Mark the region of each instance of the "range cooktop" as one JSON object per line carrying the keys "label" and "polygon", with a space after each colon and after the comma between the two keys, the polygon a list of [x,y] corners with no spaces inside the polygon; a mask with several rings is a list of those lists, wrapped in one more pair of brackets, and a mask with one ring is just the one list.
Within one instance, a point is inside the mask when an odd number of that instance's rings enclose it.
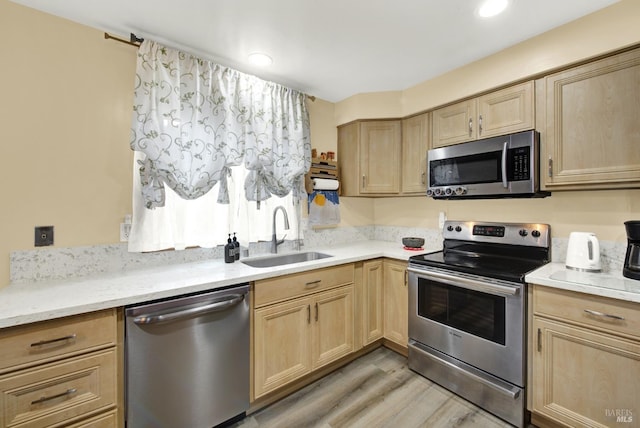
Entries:
{"label": "range cooktop", "polygon": [[409,264],[416,268],[425,267],[433,267],[458,272],[515,282],[523,282],[526,274],[542,266],[550,261],[550,248],[549,225],[531,224],[459,222],[449,221],[445,223],[443,234],[444,238],[443,250],[409,257]]}

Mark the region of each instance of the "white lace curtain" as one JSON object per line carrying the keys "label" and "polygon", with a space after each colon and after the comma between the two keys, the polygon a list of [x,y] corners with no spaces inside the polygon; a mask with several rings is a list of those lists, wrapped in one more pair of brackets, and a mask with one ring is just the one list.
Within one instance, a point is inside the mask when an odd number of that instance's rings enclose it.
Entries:
{"label": "white lace curtain", "polygon": [[[271,238],[270,214],[276,205],[285,205],[290,216],[299,217],[299,201],[304,195],[304,175],[309,169],[311,161],[311,145],[309,135],[309,121],[304,94],[160,45],[145,39],[138,53],[132,127],[131,148],[136,151],[134,169],[133,225],[129,242],[129,251],[147,251],[194,246],[210,247],[226,243],[227,232],[238,232],[243,242]],[[287,238],[298,238],[297,222],[292,220],[292,230],[287,231]],[[265,209],[259,210],[261,202]]]}
{"label": "white lace curtain", "polygon": [[146,155],[139,162],[143,196],[147,208],[163,207],[165,199],[164,183],[184,199],[196,199],[210,191],[216,183],[220,182],[218,202],[229,203],[227,180],[232,166],[244,165],[249,171],[244,186],[247,200],[260,202],[267,199],[273,194],[281,197],[291,192],[298,198],[304,194],[304,176],[311,163],[308,113],[305,104],[305,95],[297,91],[200,59],[188,54],[145,40],[139,49],[136,76],[131,148]]}

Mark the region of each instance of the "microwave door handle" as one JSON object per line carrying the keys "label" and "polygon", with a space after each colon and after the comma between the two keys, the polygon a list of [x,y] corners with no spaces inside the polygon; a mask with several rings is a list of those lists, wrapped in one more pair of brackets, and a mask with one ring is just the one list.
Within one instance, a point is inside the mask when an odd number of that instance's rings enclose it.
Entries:
{"label": "microwave door handle", "polygon": [[503,146],[501,163],[502,175],[502,183],[504,188],[508,188],[507,171],[507,160],[508,142],[505,142]]}

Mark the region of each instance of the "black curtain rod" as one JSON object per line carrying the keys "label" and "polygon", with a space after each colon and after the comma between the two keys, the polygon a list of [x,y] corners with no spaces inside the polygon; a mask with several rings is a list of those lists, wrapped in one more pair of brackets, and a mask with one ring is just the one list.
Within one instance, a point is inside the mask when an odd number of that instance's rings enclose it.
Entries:
{"label": "black curtain rod", "polygon": [[[113,36],[105,32],[103,37],[106,39],[111,39],[119,42],[137,47],[144,41],[144,38],[137,37],[134,33],[130,33],[130,40],[126,40],[118,37]],[[316,99],[316,97],[311,95],[306,95],[308,99],[314,102]]]}
{"label": "black curtain rod", "polygon": [[133,46],[139,47],[140,45],[144,40],[145,39],[137,37],[134,33],[130,33],[130,40],[126,40],[118,37],[113,36],[105,32],[104,34],[104,38],[106,39],[110,39],[126,44]]}

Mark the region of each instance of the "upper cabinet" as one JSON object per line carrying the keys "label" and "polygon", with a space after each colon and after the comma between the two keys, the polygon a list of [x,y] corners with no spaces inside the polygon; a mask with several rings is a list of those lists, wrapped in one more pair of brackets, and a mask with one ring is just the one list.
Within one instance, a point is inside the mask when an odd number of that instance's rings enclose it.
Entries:
{"label": "upper cabinet", "polygon": [[341,174],[341,190],[343,196],[390,196],[422,194],[426,192],[426,155],[430,145],[430,113],[425,113],[402,120],[377,120],[357,121],[338,127],[338,161]]}
{"label": "upper cabinet", "polygon": [[390,194],[398,194],[400,190],[401,120],[373,120],[371,121],[358,121],[338,127],[338,160],[341,173],[341,187],[343,196],[372,196]]}
{"label": "upper cabinet", "polygon": [[426,164],[427,152],[430,147],[430,113],[425,113],[402,120],[402,146],[401,187],[401,194],[426,194]]}
{"label": "upper cabinet", "polygon": [[432,147],[436,148],[474,140],[522,131],[534,128],[534,81],[530,81],[444,107],[433,111],[433,130]]}
{"label": "upper cabinet", "polygon": [[543,188],[549,190],[630,187],[637,187],[640,183],[640,72],[640,49],[635,49],[556,73],[536,81],[537,117],[536,126],[541,133],[541,174],[543,181]]}

